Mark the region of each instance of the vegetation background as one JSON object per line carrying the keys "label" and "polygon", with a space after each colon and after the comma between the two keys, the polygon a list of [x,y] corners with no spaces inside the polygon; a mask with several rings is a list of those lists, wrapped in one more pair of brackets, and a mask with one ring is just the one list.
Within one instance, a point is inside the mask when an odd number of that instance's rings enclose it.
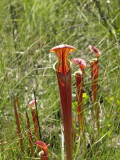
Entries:
{"label": "vegetation background", "polygon": [[[52,145],[49,147],[50,159],[61,160],[64,158],[62,147],[62,134],[61,130],[62,122],[59,95],[56,75],[53,69],[53,65],[57,58],[54,53],[49,53],[50,48],[62,43],[68,44],[73,46],[78,50],[75,52],[70,54],[69,59],[76,57],[80,57],[85,59],[87,63],[84,94],[84,111],[86,135],[88,140],[87,144],[90,143],[90,137],[94,134],[93,131],[90,111],[92,108],[91,102],[90,87],[91,84],[90,79],[91,75],[89,62],[95,57],[88,48],[88,44],[95,46],[101,50],[102,54],[100,58],[99,91],[100,121],[101,125],[100,136],[92,146],[92,158],[89,154],[85,159],[84,155],[88,153],[87,149],[83,148],[82,144],[75,154],[76,159],[81,160],[79,159],[120,160],[120,76],[120,0],[48,0],[18,0],[0,0],[0,160],[8,160],[31,159],[26,123],[25,111],[27,111],[30,117],[32,134],[34,128],[32,120],[31,113],[28,103],[34,99],[33,88],[36,92],[36,95],[38,102],[39,119],[43,141]],[[21,125],[25,155],[20,152],[19,141],[17,136],[16,125],[13,104],[13,97],[17,96],[19,100],[22,123]],[[72,74],[73,117],[77,115],[75,108],[75,79]],[[73,65],[72,69],[72,73],[78,69],[76,65]],[[97,142],[97,151],[94,147]]]}

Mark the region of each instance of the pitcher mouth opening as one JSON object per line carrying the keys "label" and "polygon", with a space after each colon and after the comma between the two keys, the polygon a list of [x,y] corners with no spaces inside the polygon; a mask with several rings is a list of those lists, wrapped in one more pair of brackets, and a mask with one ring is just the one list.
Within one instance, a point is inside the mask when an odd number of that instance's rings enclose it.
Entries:
{"label": "pitcher mouth opening", "polygon": [[[60,62],[58,61],[56,61],[53,66],[53,68],[56,72],[60,72],[62,75],[63,73],[58,70],[60,69],[58,69],[60,65]],[[69,66],[69,70],[65,73],[67,74],[68,71],[71,70],[72,66],[72,62],[68,60],[67,61]],[[65,76],[66,76],[66,75],[65,74]]]}

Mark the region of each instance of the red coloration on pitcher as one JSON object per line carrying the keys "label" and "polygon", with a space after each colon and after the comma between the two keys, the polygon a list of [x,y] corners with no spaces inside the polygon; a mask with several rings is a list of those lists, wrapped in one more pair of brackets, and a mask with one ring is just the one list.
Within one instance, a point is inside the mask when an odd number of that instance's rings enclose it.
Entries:
{"label": "red coloration on pitcher", "polygon": [[[85,72],[84,70],[86,66],[86,63],[84,59],[78,58],[74,58],[72,59],[71,60],[71,61],[78,65],[80,67],[81,71],[75,72],[76,84],[76,100],[78,104],[77,109],[78,115],[79,125],[81,128],[83,136],[83,140],[85,136],[84,133],[84,120],[82,110],[83,112],[83,90],[84,84],[83,79]],[[79,131],[80,133],[80,130]]]}
{"label": "red coloration on pitcher", "polygon": [[69,45],[63,44],[61,44],[51,49],[50,52],[55,52],[57,54],[58,58],[58,62],[56,63],[55,64],[54,68],[56,72],[58,81],[60,97],[60,99],[62,110],[62,114],[64,130],[65,142],[66,152],[66,156],[67,160],[72,160],[72,101],[71,84],[71,72],[70,63],[67,59],[68,55],[69,55],[70,51],[74,51],[77,50],[73,47]]}
{"label": "red coloration on pitcher", "polygon": [[59,90],[60,94],[60,98],[62,110],[62,114],[64,130],[65,142],[66,148],[67,160],[72,160],[72,104],[71,83],[71,70],[69,70],[64,78],[64,75],[59,72],[56,72],[58,80]]}
{"label": "red coloration on pitcher", "polygon": [[84,59],[80,58],[75,58],[71,59],[71,61],[78,65],[82,71],[84,75],[84,70],[86,66],[86,63]]}
{"label": "red coloration on pitcher", "polygon": [[99,110],[97,102],[97,98],[98,86],[98,71],[99,73],[98,59],[94,59],[91,63],[91,86],[92,96],[92,100],[94,104],[95,114],[97,126],[98,131],[99,129]]}
{"label": "red coloration on pitcher", "polygon": [[75,73],[76,83],[76,100],[78,104],[77,109],[79,122],[79,126],[80,126],[83,134],[84,136],[84,123],[83,112],[82,114],[83,110],[83,85],[84,87],[83,78],[83,73],[81,72],[77,72]]}
{"label": "red coloration on pitcher", "polygon": [[41,154],[41,160],[48,160],[49,156],[47,155],[45,156]]}
{"label": "red coloration on pitcher", "polygon": [[67,58],[70,52],[70,51],[74,51],[77,50],[73,47],[69,45],[65,44],[60,44],[62,45],[59,45],[55,47],[54,47],[49,51],[52,52],[53,52],[57,54],[59,62],[59,67],[58,65],[57,71],[61,72],[64,76],[65,76],[68,71],[69,71],[70,67],[67,61]]}
{"label": "red coloration on pitcher", "polygon": [[92,99],[94,104],[95,114],[95,118],[97,126],[98,133],[99,135],[99,109],[97,101],[98,84],[98,77],[99,67],[98,63],[99,61],[99,57],[101,53],[101,51],[93,46],[89,45],[90,50],[96,55],[96,59],[93,59],[92,63],[91,61],[91,82],[92,80],[91,84],[92,82],[91,86],[92,94]]}
{"label": "red coloration on pitcher", "polygon": [[100,58],[99,57],[101,53],[101,51],[95,47],[91,45],[89,45],[89,49],[96,55],[96,58]]}
{"label": "red coloration on pitcher", "polygon": [[35,134],[35,138],[38,139],[39,139],[39,129],[37,117],[35,105],[35,100],[34,100],[30,102],[29,105],[32,110],[31,111],[34,125]]}
{"label": "red coloration on pitcher", "polygon": [[41,155],[41,160],[48,160],[48,156],[49,158],[48,153],[47,149],[49,145],[50,147],[50,144],[46,145],[46,143],[42,141],[36,141],[35,144],[37,144],[43,151],[43,153]]}

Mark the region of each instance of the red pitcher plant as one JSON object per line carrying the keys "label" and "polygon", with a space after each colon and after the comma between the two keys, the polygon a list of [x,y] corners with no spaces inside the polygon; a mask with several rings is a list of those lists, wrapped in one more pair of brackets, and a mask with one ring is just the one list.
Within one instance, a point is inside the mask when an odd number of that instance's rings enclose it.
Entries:
{"label": "red pitcher plant", "polygon": [[91,84],[92,98],[92,100],[94,104],[95,115],[95,119],[97,127],[98,133],[99,135],[99,127],[100,129],[99,122],[99,109],[97,101],[98,83],[98,79],[99,67],[98,63],[99,61],[99,57],[101,53],[101,51],[93,46],[89,45],[90,50],[96,55],[96,58],[91,61],[91,82],[92,80]]}
{"label": "red pitcher plant", "polygon": [[75,51],[76,49],[72,46],[66,44],[63,44],[56,46],[51,49],[50,52],[52,52],[56,53],[57,57],[58,57],[58,61],[56,62],[54,66],[54,70],[56,71],[58,82],[60,97],[61,106],[62,110],[62,115],[64,130],[65,141],[66,155],[67,160],[72,160],[72,101],[71,84],[71,68],[70,63],[67,59],[70,52],[71,51]]}
{"label": "red pitcher plant", "polygon": [[42,141],[36,141],[35,144],[36,144],[41,148],[43,152],[41,152],[40,157],[41,155],[41,160],[48,160],[49,154],[48,156],[48,152],[47,149],[49,145],[50,147],[50,144],[46,145],[46,143]]}
{"label": "red pitcher plant", "polygon": [[[85,72],[84,70],[86,66],[86,64],[85,60],[84,60],[80,58],[74,58],[72,59],[71,60],[71,61],[78,65],[80,67],[80,71],[75,72],[76,84],[76,100],[78,105],[77,107],[78,117],[79,129],[80,127],[81,128],[83,136],[83,141],[85,138],[84,127],[84,123],[83,112],[82,114],[83,110],[83,90],[84,84],[83,79]],[[80,129],[79,130],[80,133]]]}
{"label": "red pitcher plant", "polygon": [[29,104],[29,106],[31,109],[32,116],[34,125],[35,134],[35,138],[38,139],[39,139],[39,129],[37,117],[35,105],[35,100],[32,100]]}

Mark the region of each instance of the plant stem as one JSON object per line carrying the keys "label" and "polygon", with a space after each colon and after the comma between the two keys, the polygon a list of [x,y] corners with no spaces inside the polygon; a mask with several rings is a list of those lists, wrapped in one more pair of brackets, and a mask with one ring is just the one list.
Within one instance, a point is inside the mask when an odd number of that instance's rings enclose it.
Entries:
{"label": "plant stem", "polygon": [[36,98],[35,90],[32,91],[34,92],[35,104],[36,110],[37,122],[39,130],[39,136],[41,140],[42,138],[42,137],[40,125],[38,115],[37,105]]}
{"label": "plant stem", "polygon": [[34,152],[33,141],[31,132],[29,118],[27,112],[26,113],[27,122],[28,134],[29,144],[30,146],[32,158],[34,156]]}
{"label": "plant stem", "polygon": [[36,108],[32,109],[31,114],[32,112],[32,118],[34,123],[35,137],[38,141],[39,139],[39,129],[37,120],[36,109],[34,109]]}
{"label": "plant stem", "polygon": [[20,124],[17,111],[16,105],[16,101],[17,100],[13,99],[14,110],[15,114],[16,122],[18,135],[20,144],[21,152],[24,153],[23,146],[23,141],[20,127]]}

